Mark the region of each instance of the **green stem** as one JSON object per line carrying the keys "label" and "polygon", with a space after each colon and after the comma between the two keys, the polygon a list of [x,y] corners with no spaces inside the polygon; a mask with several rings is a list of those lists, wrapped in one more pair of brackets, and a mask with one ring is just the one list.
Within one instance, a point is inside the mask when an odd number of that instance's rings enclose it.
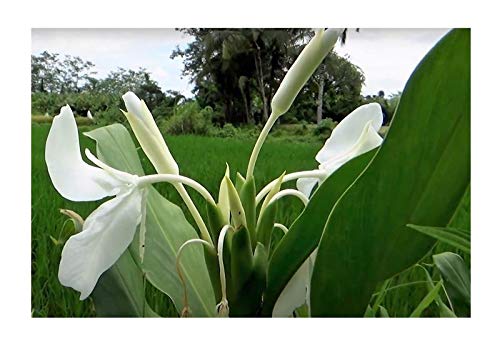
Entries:
{"label": "green stem", "polygon": [[277,118],[275,114],[272,111],[271,114],[267,121],[258,138],[254,146],[251,156],[249,160],[246,176],[247,178],[253,176],[255,165],[259,154],[263,144],[269,133]]}
{"label": "green stem", "polygon": [[200,231],[201,238],[213,246],[213,244],[208,230],[198,210],[194,204],[188,193],[184,187],[181,183],[173,183],[174,186],[180,195],[187,207],[194,219]]}

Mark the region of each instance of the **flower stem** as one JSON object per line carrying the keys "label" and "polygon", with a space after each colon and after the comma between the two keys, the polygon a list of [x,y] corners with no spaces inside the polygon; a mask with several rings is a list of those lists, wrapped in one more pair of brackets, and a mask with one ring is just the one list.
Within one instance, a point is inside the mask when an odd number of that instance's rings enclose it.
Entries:
{"label": "flower stem", "polygon": [[194,219],[200,231],[200,235],[202,239],[206,241],[211,245],[213,245],[209,232],[199,212],[188,193],[182,184],[177,182],[178,183],[172,183],[180,195],[187,207]]}
{"label": "flower stem", "polygon": [[209,247],[213,247],[211,244],[204,240],[200,239],[191,239],[182,244],[177,253],[176,258],[176,269],[180,279],[183,287],[184,293],[183,303],[184,307],[181,314],[182,317],[186,317],[189,315],[189,311],[188,296],[187,287],[181,267],[180,262],[181,256],[183,251],[188,245],[196,243],[200,243]]}
{"label": "flower stem", "polygon": [[278,118],[272,111],[271,114],[259,135],[259,136],[254,146],[251,156],[249,160],[246,176],[247,178],[252,176],[254,171],[255,165],[259,154],[263,144],[269,133],[277,118]]}
{"label": "flower stem", "polygon": [[274,227],[281,229],[285,234],[287,233],[289,229],[284,225],[280,223],[274,223]]}
{"label": "flower stem", "polygon": [[[301,178],[317,178],[321,179],[326,177],[328,175],[324,171],[320,170],[312,170],[308,171],[302,171],[289,174],[285,175],[282,180],[282,183],[295,180]],[[269,192],[276,183],[276,179],[266,185],[257,195],[256,200],[257,205]]]}
{"label": "flower stem", "polygon": [[217,305],[218,311],[221,316],[225,316],[229,314],[229,309],[226,291],[226,281],[224,264],[223,259],[223,247],[226,234],[230,229],[234,230],[231,225],[225,225],[220,232],[218,241],[217,250],[221,287],[221,302]]}
{"label": "flower stem", "polygon": [[139,178],[139,185],[143,185],[163,182],[167,182],[173,184],[174,186],[179,183],[189,186],[194,189],[203,196],[206,201],[215,205],[215,201],[211,195],[201,184],[194,180],[190,178],[184,176],[173,174],[155,174],[151,175],[143,176]]}
{"label": "flower stem", "polygon": [[270,204],[285,196],[294,196],[298,198],[303,202],[304,206],[308,205],[309,200],[307,196],[306,196],[301,192],[297,190],[293,189],[286,189],[279,192],[275,195],[272,198],[269,202],[269,204]]}

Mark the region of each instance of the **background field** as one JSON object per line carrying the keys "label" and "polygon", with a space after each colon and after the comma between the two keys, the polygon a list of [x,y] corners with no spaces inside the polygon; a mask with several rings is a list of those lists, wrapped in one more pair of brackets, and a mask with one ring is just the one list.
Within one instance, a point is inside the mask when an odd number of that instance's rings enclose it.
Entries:
{"label": "background field", "polygon": [[[44,147],[50,124],[34,124],[32,126],[32,177],[31,184],[32,206],[32,317],[81,317],[96,316],[91,300],[79,301],[77,291],[61,286],[57,278],[58,267],[62,246],[70,235],[69,228],[65,228],[66,217],[58,212],[60,208],[72,209],[85,218],[101,202],[77,203],[63,199],[52,186],[44,161]],[[254,139],[230,138],[214,138],[190,135],[174,136],[166,135],[167,142],[179,165],[181,173],[202,183],[213,196],[217,196],[219,183],[224,173],[226,161],[230,166],[233,180],[237,171],[244,173],[249,156],[254,143]],[[271,138],[264,146],[257,163],[255,176],[258,189],[281,174],[285,170],[289,172],[315,168],[317,164],[314,159],[314,155],[322,145],[320,140],[303,142],[291,139]],[[414,267],[393,279],[390,290],[385,297],[383,304],[392,316],[407,316],[418,304],[427,293],[422,269]],[[175,310],[167,297],[149,285],[147,289],[148,301],[154,310],[163,316],[176,316]],[[280,205],[278,220],[288,226],[300,212],[301,204],[293,198],[286,198]],[[173,202],[179,204],[184,210],[188,220],[192,220],[176,192],[167,184],[156,184],[157,189]],[[146,173],[154,173],[153,167],[139,148],[139,153]],[[81,134],[80,142],[82,149],[87,148],[94,150],[94,142]],[[192,190],[191,194],[199,209],[204,212],[204,201]],[[424,315],[433,316],[438,313],[431,306]],[[448,250],[444,246],[438,245],[440,251]],[[81,127],[82,132],[91,128]],[[466,261],[470,263],[470,259],[466,256]]]}

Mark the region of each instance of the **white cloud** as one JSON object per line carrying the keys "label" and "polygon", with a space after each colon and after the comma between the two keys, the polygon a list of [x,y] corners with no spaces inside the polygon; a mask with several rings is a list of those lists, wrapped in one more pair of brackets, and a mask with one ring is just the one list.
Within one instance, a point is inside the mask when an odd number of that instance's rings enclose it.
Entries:
{"label": "white cloud", "polygon": [[349,30],[346,44],[342,46],[338,44],[334,50],[342,56],[348,55],[350,61],[358,66],[363,70],[366,79],[362,94],[376,94],[380,90],[384,90],[386,95],[402,90],[412,72],[419,62],[432,47],[447,33],[450,29],[361,29],[359,33],[354,30]]}

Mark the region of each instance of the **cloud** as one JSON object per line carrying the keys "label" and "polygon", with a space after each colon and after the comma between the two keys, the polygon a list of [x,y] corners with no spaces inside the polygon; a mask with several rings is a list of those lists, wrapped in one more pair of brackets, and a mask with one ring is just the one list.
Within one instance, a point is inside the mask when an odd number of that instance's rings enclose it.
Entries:
{"label": "cloud", "polygon": [[427,52],[447,33],[450,29],[360,29],[359,33],[352,29],[348,33],[346,45],[342,46],[338,44],[334,50],[342,56],[348,56],[350,61],[362,69],[366,79],[363,94],[375,94],[380,90],[384,90],[386,94],[394,93],[403,89],[406,82],[414,69]]}

